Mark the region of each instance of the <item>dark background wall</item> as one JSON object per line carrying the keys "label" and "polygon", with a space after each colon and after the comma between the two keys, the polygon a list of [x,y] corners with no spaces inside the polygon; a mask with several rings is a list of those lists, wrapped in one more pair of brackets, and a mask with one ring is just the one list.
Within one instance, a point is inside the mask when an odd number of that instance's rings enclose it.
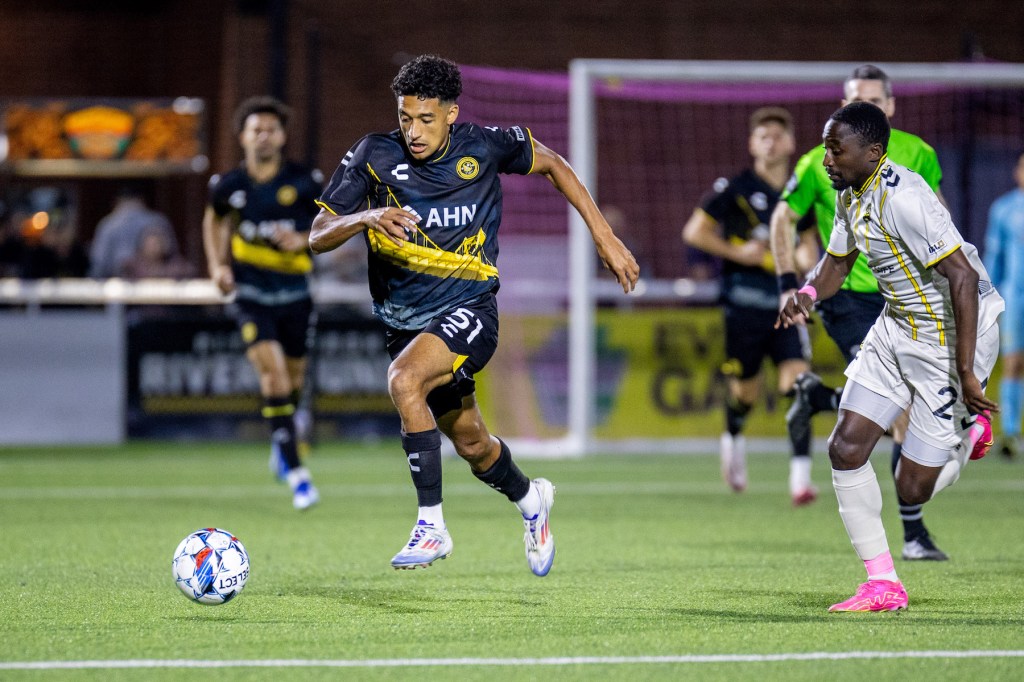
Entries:
{"label": "dark background wall", "polygon": [[[211,169],[223,169],[239,161],[239,153],[230,126],[231,109],[244,97],[269,91],[282,95],[298,110],[291,129],[291,154],[331,172],[349,145],[366,132],[394,127],[394,106],[388,87],[397,67],[411,55],[434,51],[466,64],[564,71],[572,58],[739,59],[873,61],[953,61],[972,57],[1024,63],[1024,3],[990,0],[967,3],[924,0],[842,2],[779,0],[725,0],[705,3],[646,0],[590,0],[582,4],[547,0],[358,2],[343,0],[156,0],[89,3],[66,0],[35,0],[0,6],[0,98],[39,96],[195,96],[209,102]],[[197,258],[205,176],[154,181],[152,201],[172,216],[188,252]],[[85,239],[108,208],[116,183],[104,179],[79,182],[82,228]]]}

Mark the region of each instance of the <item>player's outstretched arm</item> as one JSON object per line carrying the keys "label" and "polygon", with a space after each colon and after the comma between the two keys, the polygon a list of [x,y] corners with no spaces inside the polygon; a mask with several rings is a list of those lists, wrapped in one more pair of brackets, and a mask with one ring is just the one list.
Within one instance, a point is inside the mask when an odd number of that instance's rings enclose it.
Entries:
{"label": "player's outstretched arm", "polygon": [[998,405],[984,395],[984,391],[974,371],[974,365],[977,336],[979,275],[963,253],[962,249],[958,249],[934,265],[935,270],[948,280],[955,322],[956,336],[955,358],[956,370],[961,382],[962,400],[973,413],[980,413],[986,410],[998,412]]}
{"label": "player's outstretched arm", "polygon": [[234,290],[235,285],[231,268],[229,247],[232,230],[232,222],[229,216],[218,216],[211,205],[206,207],[203,220],[203,240],[209,275],[222,293],[228,294]]}
{"label": "player's outstretched arm", "polygon": [[322,253],[333,250],[364,230],[377,230],[398,246],[410,239],[417,229],[418,215],[409,211],[395,207],[377,208],[346,215],[338,215],[327,209],[322,207],[312,224],[309,236],[309,246],[314,253]]}
{"label": "player's outstretched arm", "polygon": [[[775,328],[801,324],[805,324],[816,301],[830,298],[836,294],[852,268],[860,252],[855,250],[844,256],[837,256],[830,253],[825,254],[809,274],[805,287],[791,294],[782,307]],[[804,291],[809,288],[810,292]]]}
{"label": "player's outstretched arm", "polygon": [[604,266],[615,275],[624,292],[628,293],[634,288],[639,277],[639,267],[633,255],[616,235],[598,208],[592,197],[575,172],[564,158],[534,139],[535,147],[535,160],[533,172],[544,175],[581,215],[587,225]]}

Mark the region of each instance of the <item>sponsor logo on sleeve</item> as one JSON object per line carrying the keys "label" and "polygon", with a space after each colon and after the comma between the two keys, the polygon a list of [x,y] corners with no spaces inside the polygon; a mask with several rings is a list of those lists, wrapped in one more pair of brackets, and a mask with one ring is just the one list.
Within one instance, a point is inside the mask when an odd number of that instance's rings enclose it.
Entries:
{"label": "sponsor logo on sleeve", "polygon": [[526,137],[524,131],[518,126],[514,126],[509,129],[515,136],[518,141],[525,141]]}

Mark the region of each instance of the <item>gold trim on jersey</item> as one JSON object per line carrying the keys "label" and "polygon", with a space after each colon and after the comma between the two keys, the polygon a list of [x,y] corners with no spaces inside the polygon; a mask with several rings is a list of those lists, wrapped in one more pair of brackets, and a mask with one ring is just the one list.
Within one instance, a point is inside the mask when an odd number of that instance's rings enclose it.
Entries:
{"label": "gold trim on jersey", "polygon": [[532,156],[531,165],[528,171],[527,170],[527,175],[532,173],[534,169],[536,162],[536,152],[535,141],[531,131],[527,126],[526,131],[529,137],[531,146],[531,154]]}
{"label": "gold trim on jersey", "polygon": [[465,355],[457,355],[456,359],[453,364],[452,371],[453,373],[457,371],[465,362],[469,356]]}
{"label": "gold trim on jersey", "polygon": [[427,162],[430,163],[434,163],[439,161],[445,158],[447,154],[450,150],[452,142],[451,127],[449,125],[449,133],[445,148],[441,155],[434,159]]}
{"label": "gold trim on jersey", "polygon": [[958,244],[955,248],[941,256],[935,260],[925,264],[928,269],[940,262],[957,251],[961,249],[962,244]]}
{"label": "gold trim on jersey", "polygon": [[232,236],[231,247],[232,257],[239,262],[286,274],[306,274],[312,270],[312,259],[306,251],[291,252],[283,252],[270,247],[254,244],[247,242],[238,234]]}
{"label": "gold trim on jersey", "polygon": [[[460,246],[453,252],[443,250],[421,229],[417,229],[410,240],[397,245],[378,230],[368,230],[368,238],[371,250],[383,259],[408,270],[443,277],[455,277],[459,279],[482,281],[498,277],[498,269],[484,259],[483,246],[487,236],[481,228],[477,234],[465,238]],[[380,185],[385,187],[388,195],[387,204],[401,207],[401,203],[390,187],[383,181],[368,162],[367,169]]]}
{"label": "gold trim on jersey", "polygon": [[[882,211],[889,192],[885,192],[881,199],[879,209],[879,226],[880,230],[902,270],[913,287],[929,316],[935,324],[937,328],[940,346],[946,346],[945,332],[942,321],[934,312],[918,282],[911,272],[904,258],[882,222]],[[913,316],[908,310],[907,318],[911,326],[912,340],[918,340],[918,328]]]}
{"label": "gold trim on jersey", "polygon": [[314,203],[323,209],[336,216],[338,215],[332,208],[325,203],[319,200],[315,200]]}
{"label": "gold trim on jersey", "polygon": [[881,168],[887,160],[887,153],[885,153],[879,160],[874,170],[867,180],[863,184],[860,190],[854,190],[854,194],[858,197],[860,197],[872,182],[877,178]]}

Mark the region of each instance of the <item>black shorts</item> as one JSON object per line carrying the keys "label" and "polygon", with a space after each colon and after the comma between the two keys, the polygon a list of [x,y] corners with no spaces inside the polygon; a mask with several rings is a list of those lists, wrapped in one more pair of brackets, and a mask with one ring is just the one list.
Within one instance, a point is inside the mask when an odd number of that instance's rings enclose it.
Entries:
{"label": "black shorts", "polygon": [[858,351],[868,332],[883,310],[885,303],[881,293],[868,293],[840,290],[836,295],[817,304],[819,314],[826,331],[839,348],[847,363],[851,362]]}
{"label": "black shorts", "polygon": [[498,315],[495,295],[490,294],[440,315],[432,320],[425,328],[418,330],[404,330],[385,326],[387,349],[391,358],[395,358],[420,334],[429,333],[441,339],[452,352],[459,355],[453,370],[453,379],[449,384],[434,389],[427,397],[428,405],[436,418],[454,410],[461,409],[462,399],[475,391],[474,374],[482,370],[496,351],[498,340]]}
{"label": "black shorts", "polygon": [[806,329],[802,326],[774,329],[778,315],[777,311],[731,306],[725,306],[726,351],[728,359],[723,369],[724,373],[738,379],[750,379],[758,374],[765,356],[770,357],[776,366],[786,360],[809,360],[810,350]]}
{"label": "black shorts", "polygon": [[228,308],[238,323],[242,338],[247,347],[261,341],[276,341],[280,343],[286,357],[296,359],[305,357],[309,350],[313,313],[312,299],[307,298],[289,304],[270,306],[263,305],[247,300],[237,300]]}

